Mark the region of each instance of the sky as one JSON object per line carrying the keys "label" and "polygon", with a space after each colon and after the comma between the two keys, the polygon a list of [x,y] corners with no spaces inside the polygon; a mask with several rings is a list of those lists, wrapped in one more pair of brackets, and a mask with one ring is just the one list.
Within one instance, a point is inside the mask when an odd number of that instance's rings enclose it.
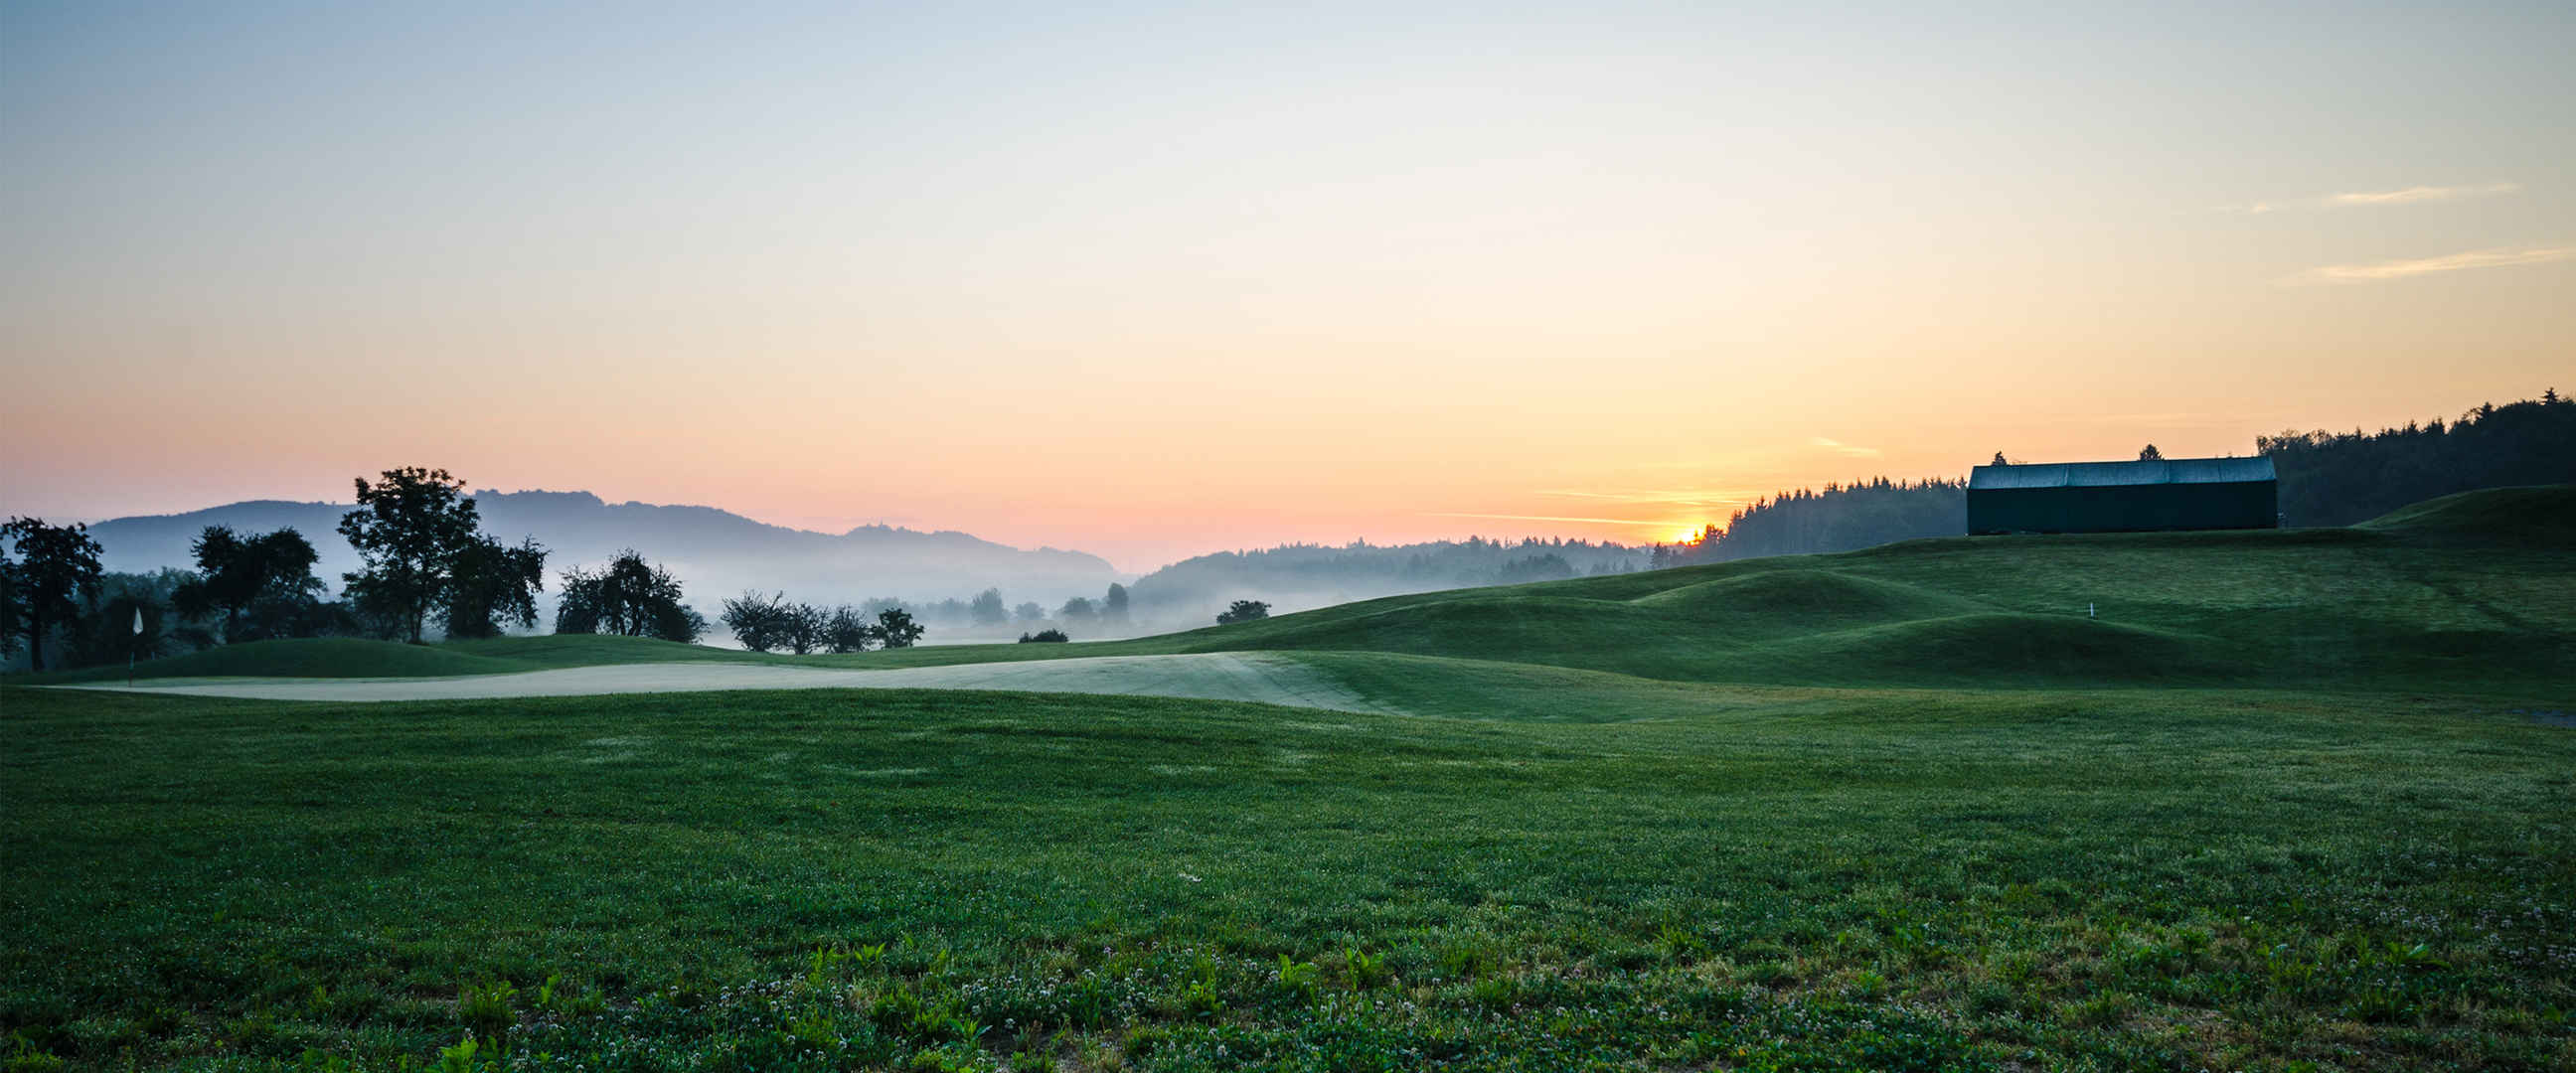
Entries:
{"label": "sky", "polygon": [[1515,5],[37,4],[8,1],[0,25],[0,511],[68,519],[179,511],[247,498],[347,499],[353,477],[404,464],[443,466],[481,489],[587,489],[612,500],[705,504],[804,529],[886,523],[1096,552],[1135,572],[1209,549],[1489,535],[1664,541],[1770,491],[1874,475],[1957,477],[1998,450],[2027,461],[2249,453],[2259,432],[2401,424],[2576,383],[2576,5],[2369,5]]}

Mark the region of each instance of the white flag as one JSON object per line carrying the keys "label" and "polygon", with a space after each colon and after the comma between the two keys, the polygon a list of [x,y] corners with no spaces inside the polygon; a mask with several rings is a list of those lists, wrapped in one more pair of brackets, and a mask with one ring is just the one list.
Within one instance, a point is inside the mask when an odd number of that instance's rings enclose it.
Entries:
{"label": "white flag", "polygon": [[139,606],[135,610],[135,615],[133,627],[133,633],[140,636],[144,631],[144,619],[143,614]]}

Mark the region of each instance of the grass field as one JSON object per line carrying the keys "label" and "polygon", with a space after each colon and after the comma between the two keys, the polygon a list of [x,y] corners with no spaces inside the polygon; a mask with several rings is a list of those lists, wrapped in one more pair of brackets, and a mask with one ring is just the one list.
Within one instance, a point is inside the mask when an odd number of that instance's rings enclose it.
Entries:
{"label": "grass field", "polygon": [[[813,661],[848,666],[1143,651],[1285,651],[1400,716],[1142,698],[927,691],[812,691],[333,706],[0,689],[0,1061],[11,1068],[1010,1069],[2571,1069],[2576,1054],[2576,741],[2569,489],[2455,496],[2354,531],[1920,542],[1869,552],[1384,600],[1241,626],[1107,645],[924,649]],[[343,642],[341,674],[381,676],[672,658],[670,645],[549,637],[395,651]],[[274,675],[296,642],[163,673]]]}

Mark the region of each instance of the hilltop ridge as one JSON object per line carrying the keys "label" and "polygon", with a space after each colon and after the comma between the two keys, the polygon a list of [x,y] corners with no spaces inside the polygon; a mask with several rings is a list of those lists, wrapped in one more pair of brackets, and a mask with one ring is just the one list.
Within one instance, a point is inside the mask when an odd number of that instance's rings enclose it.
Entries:
{"label": "hilltop ridge", "polygon": [[[530,535],[549,549],[549,572],[602,562],[622,548],[632,547],[667,567],[688,586],[690,601],[707,606],[747,588],[784,589],[806,598],[855,600],[876,595],[926,600],[962,596],[996,585],[1018,598],[1054,600],[1097,593],[1121,576],[1107,561],[1086,553],[1049,548],[1019,549],[963,533],[871,525],[833,534],[773,525],[714,507],[607,501],[588,491],[481,491],[473,493],[486,530],[508,542]],[[226,525],[249,532],[293,527],[310,539],[321,556],[315,572],[336,587],[340,573],[357,568],[356,555],[335,529],[348,504],[259,499],[173,514],[116,518],[90,526],[107,569],[140,572],[190,563],[189,544],[206,525]]]}

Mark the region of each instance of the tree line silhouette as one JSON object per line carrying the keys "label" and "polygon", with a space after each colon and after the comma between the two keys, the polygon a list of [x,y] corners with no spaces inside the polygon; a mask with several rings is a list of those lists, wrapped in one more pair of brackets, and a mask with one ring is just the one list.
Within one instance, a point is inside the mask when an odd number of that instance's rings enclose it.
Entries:
{"label": "tree line silhouette", "polygon": [[[2551,388],[2536,399],[2481,405],[2448,422],[2439,418],[2373,432],[2290,431],[2254,437],[2255,452],[2274,460],[2283,525],[2338,526],[2364,521],[2425,499],[2478,488],[2576,482],[2576,404]],[[1694,540],[1653,548],[1650,564],[1659,568],[1773,555],[1848,551],[1907,539],[1961,535],[1965,529],[1965,481],[1942,478],[1907,481],[1878,478],[1779,493],[1734,512],[1723,526],[1710,524]],[[2141,460],[2161,459],[2162,453],[2151,444],[2138,453]],[[1994,464],[2007,464],[2003,452],[1995,453]]]}
{"label": "tree line silhouette", "polygon": [[2332,526],[2361,522],[2423,499],[2479,488],[2576,482],[2576,404],[2550,388],[2539,399],[2480,405],[2447,422],[2440,418],[2374,432],[2289,431],[2256,438],[2257,451],[2273,459],[2278,477],[2280,510],[2287,525]]}

